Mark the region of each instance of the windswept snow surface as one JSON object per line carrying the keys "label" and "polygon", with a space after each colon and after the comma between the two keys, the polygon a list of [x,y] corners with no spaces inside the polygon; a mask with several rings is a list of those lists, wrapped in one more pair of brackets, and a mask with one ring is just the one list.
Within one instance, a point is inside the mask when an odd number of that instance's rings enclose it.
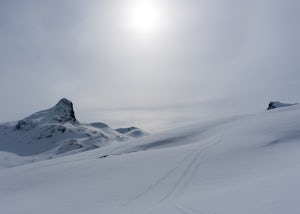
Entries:
{"label": "windswept snow surface", "polygon": [[291,106],[253,115],[243,116],[196,124],[190,126],[140,138],[119,144],[115,144],[89,151],[50,160],[0,170],[0,213],[7,214],[87,214],[160,214],[264,214],[268,213],[277,214],[300,214],[300,110],[299,106]]}

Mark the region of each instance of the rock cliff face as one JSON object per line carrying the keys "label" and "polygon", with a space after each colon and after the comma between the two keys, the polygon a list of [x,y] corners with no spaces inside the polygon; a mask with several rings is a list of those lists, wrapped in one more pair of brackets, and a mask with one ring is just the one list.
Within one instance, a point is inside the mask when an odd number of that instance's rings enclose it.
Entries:
{"label": "rock cliff face", "polygon": [[85,124],[81,123],[76,119],[73,104],[70,100],[63,98],[56,105],[51,108],[35,113],[30,116],[16,122],[0,124],[0,151],[10,152],[20,156],[34,156],[44,154],[43,157],[52,158],[56,156],[74,153],[93,149],[107,145],[124,141],[141,136],[146,133],[139,129],[138,130],[142,133],[139,135],[134,135],[119,132],[102,123]]}
{"label": "rock cliff face", "polygon": [[55,105],[54,109],[55,115],[54,120],[56,120],[61,123],[69,122],[74,124],[78,123],[77,119],[76,119],[73,107],[73,103],[65,98],[63,98]]}
{"label": "rock cliff face", "polygon": [[269,110],[277,108],[290,106],[295,105],[297,105],[297,103],[291,104],[283,103],[276,101],[271,101],[268,106],[267,110]]}

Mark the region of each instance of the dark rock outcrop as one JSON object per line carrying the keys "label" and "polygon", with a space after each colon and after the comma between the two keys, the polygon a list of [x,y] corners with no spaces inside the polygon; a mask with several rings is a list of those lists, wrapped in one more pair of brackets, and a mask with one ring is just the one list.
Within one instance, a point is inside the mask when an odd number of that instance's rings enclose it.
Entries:
{"label": "dark rock outcrop", "polygon": [[294,105],[297,105],[298,103],[291,104],[283,103],[276,101],[271,101],[268,106],[267,110],[269,110],[277,108],[286,107]]}
{"label": "dark rock outcrop", "polygon": [[56,113],[54,119],[61,123],[70,122],[75,124],[78,123],[77,119],[76,119],[73,107],[73,103],[69,100],[65,98],[63,98],[56,104],[54,108]]}

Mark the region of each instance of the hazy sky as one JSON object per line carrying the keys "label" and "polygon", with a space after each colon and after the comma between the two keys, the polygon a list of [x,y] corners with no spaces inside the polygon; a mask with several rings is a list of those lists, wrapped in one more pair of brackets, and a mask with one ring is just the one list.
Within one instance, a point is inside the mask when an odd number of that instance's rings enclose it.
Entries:
{"label": "hazy sky", "polygon": [[263,111],[270,100],[278,100],[288,102],[300,102],[300,0],[102,0],[0,0],[0,121],[4,122],[21,119],[36,111],[53,106],[60,98],[65,97],[73,101],[77,118],[83,122],[103,121],[109,124],[113,127],[135,125],[149,131],[154,132],[198,120],[225,116]]}

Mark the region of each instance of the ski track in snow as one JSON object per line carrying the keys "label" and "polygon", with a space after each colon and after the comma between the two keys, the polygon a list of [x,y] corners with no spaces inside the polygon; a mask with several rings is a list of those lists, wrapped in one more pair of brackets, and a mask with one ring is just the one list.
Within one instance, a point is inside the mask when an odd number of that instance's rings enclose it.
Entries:
{"label": "ski track in snow", "polygon": [[[154,195],[156,196],[154,201],[151,202],[154,204],[161,204],[169,199],[173,199],[177,196],[181,195],[189,184],[193,177],[193,175],[199,168],[207,150],[211,148],[221,142],[218,140],[214,140],[208,143],[197,145],[197,148],[183,157],[180,162],[176,164],[177,165],[166,172],[166,173],[143,191],[138,194],[133,198],[124,203],[118,207],[117,207],[110,213],[115,213],[115,209],[122,211],[121,210],[126,207],[128,208],[133,207],[141,201],[144,201]],[[189,211],[181,205],[175,205],[175,208],[182,213],[192,214],[197,212],[189,210]],[[164,189],[167,190],[163,192],[159,192]],[[165,187],[168,186],[168,188]]]}
{"label": "ski track in snow", "polygon": [[177,180],[176,181],[172,187],[159,201],[159,203],[161,203],[173,196],[180,195],[184,192],[184,190],[189,184],[193,177],[194,176],[190,176],[196,172],[201,164],[201,160],[204,158],[205,154],[206,151],[213,146],[218,143],[218,141],[214,143],[209,143],[206,145],[202,145],[196,150],[198,151],[193,152],[189,155],[186,157],[191,160],[189,161],[184,161],[182,165],[178,167],[181,170],[178,170]]}

